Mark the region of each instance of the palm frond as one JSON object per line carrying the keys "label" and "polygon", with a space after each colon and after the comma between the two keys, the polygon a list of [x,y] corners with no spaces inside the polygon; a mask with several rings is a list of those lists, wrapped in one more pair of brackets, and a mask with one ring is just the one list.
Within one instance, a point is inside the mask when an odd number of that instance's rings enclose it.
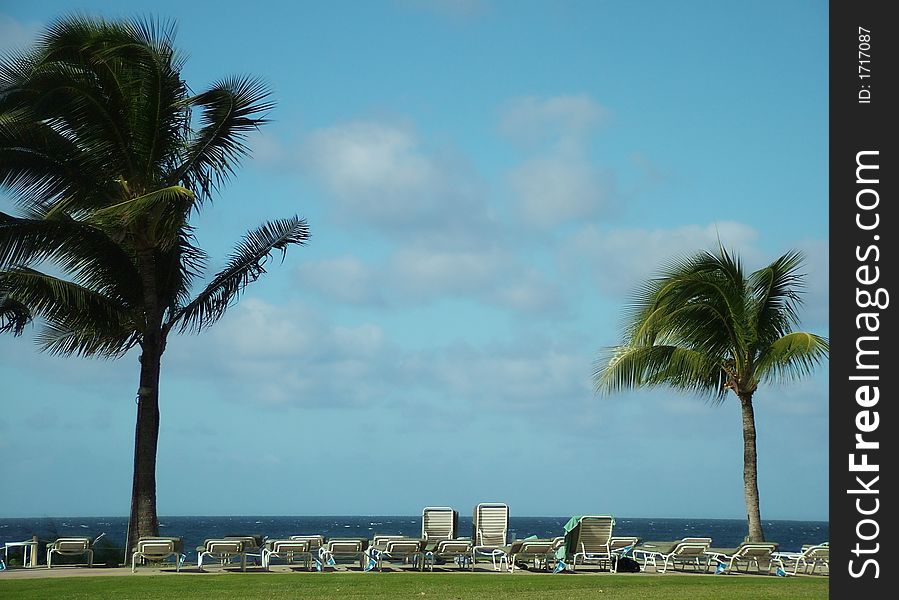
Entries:
{"label": "palm frond", "polygon": [[795,250],[784,254],[766,267],[757,271],[750,276],[750,290],[753,313],[754,328],[758,333],[758,343],[762,348],[787,333],[799,323],[798,310],[802,302],[800,294],[804,287],[804,275],[800,272],[804,259],[800,252]]}
{"label": "palm frond", "polygon": [[208,260],[207,253],[197,246],[191,228],[186,226],[180,231],[178,244],[167,250],[157,253],[156,260],[159,276],[157,287],[162,298],[166,299],[165,312],[165,321],[171,320],[191,299],[190,293],[195,280],[202,276],[205,271]]}
{"label": "palm frond", "polygon": [[726,256],[717,256],[704,252],[692,257],[674,259],[663,268],[660,276],[649,281],[636,292],[627,311],[628,325],[625,331],[625,346],[642,346],[660,343],[677,345],[720,357],[727,355],[739,358],[745,355],[751,337],[745,328],[745,287],[738,262]]}
{"label": "palm frond", "polygon": [[33,316],[41,317],[52,324],[63,323],[71,328],[85,331],[93,329],[99,332],[119,331],[126,327],[141,328],[132,321],[127,308],[105,296],[72,282],[66,281],[29,268],[18,267],[0,272],[0,290],[5,290],[12,295],[13,299],[27,307]]}
{"label": "palm frond", "polygon": [[247,234],[232,254],[225,269],[218,273],[204,290],[191,302],[178,312],[167,326],[179,325],[182,332],[189,330],[197,332],[220,319],[246,286],[258,279],[265,271],[265,261],[277,250],[281,251],[282,261],[289,245],[304,244],[309,236],[309,230],[305,220],[294,217],[287,219],[272,221]]}
{"label": "palm frond", "polygon": [[23,334],[26,326],[33,320],[31,314],[27,307],[22,303],[9,296],[0,289],[0,333],[10,332],[16,337]]}
{"label": "palm frond", "polygon": [[193,192],[179,185],[166,187],[93,211],[87,221],[94,224],[107,231],[133,230],[137,224],[142,243],[149,244],[164,250],[178,244],[181,231],[185,224],[195,198]]}
{"label": "palm frond", "polygon": [[133,328],[125,327],[118,329],[105,330],[94,327],[85,327],[64,320],[59,322],[47,323],[43,326],[36,336],[36,340],[41,351],[56,355],[98,356],[105,358],[118,358],[122,356],[139,343],[140,336]]}
{"label": "palm frond", "polygon": [[90,225],[64,216],[53,219],[23,219],[0,213],[0,269],[38,264],[45,261],[50,261],[68,273],[74,282],[126,304],[135,305],[141,302],[141,286],[140,279],[129,255],[100,230]]}
{"label": "palm frond", "polygon": [[763,350],[756,364],[755,376],[759,380],[778,382],[796,380],[812,372],[815,367],[827,359],[829,352],[829,343],[827,339],[811,333],[803,332],[793,332],[780,337]]}
{"label": "palm frond", "polygon": [[610,349],[604,358],[597,362],[593,375],[595,390],[599,393],[608,393],[644,387],[670,386],[677,389],[693,391],[719,399],[726,393],[727,376],[720,363],[703,353],[690,349],[667,345],[650,345],[652,346],[620,347]]}
{"label": "palm frond", "polygon": [[248,134],[268,121],[262,115],[275,105],[266,100],[271,92],[260,80],[248,77],[233,77],[220,81],[208,90],[188,100],[188,104],[201,110],[201,128],[189,143],[183,163],[175,168],[170,178],[172,184],[182,184],[201,193],[201,199],[207,199],[213,190],[233,174],[236,166],[243,157],[250,153],[245,143]]}
{"label": "palm frond", "polygon": [[95,158],[91,158],[69,137],[35,115],[29,108],[19,106],[5,110],[0,106],[0,187],[7,189],[16,203],[29,210],[34,210],[42,214],[51,206],[63,199],[70,205],[83,206],[105,201],[110,197],[112,190]]}

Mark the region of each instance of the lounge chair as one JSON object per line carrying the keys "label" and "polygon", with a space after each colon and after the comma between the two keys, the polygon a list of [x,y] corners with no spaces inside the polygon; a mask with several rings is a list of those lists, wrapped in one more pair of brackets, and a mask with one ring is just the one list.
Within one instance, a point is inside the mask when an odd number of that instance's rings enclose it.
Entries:
{"label": "lounge chair", "polygon": [[139,539],[132,553],[132,574],[136,571],[138,561],[162,562],[169,558],[174,558],[175,562],[176,572],[180,572],[180,567],[183,561],[183,543],[181,537],[145,537]]}
{"label": "lounge chair", "polygon": [[[803,545],[801,552],[777,552],[772,555],[774,561],[788,574],[797,575],[801,566],[804,573],[810,574],[814,574],[818,566],[821,565],[829,570],[829,541],[824,543],[815,545]],[[789,570],[792,566],[792,572]]]}
{"label": "lounge chair", "polygon": [[456,562],[460,568],[469,567],[473,569],[472,556],[472,547],[471,540],[467,539],[452,539],[448,540],[439,540],[432,548],[428,548],[423,552],[421,568],[433,571],[433,566],[437,559],[441,559],[445,560],[450,559]]}
{"label": "lounge chair", "polygon": [[508,557],[503,548],[507,545],[509,510],[507,505],[503,503],[480,503],[475,507],[473,516],[472,555],[472,564],[476,562],[478,554],[491,557],[494,570],[501,570],[502,561],[507,561]]}
{"label": "lounge chair", "polygon": [[458,521],[458,512],[448,507],[425,507],[422,512],[422,531],[421,538],[426,542],[455,539]]}
{"label": "lounge chair", "polygon": [[235,534],[224,535],[222,539],[231,540],[240,540],[244,542],[244,549],[247,559],[252,558],[256,564],[261,564],[261,550],[265,541],[265,537],[261,535]]}
{"label": "lounge chair", "polygon": [[66,537],[64,538],[59,538],[47,545],[47,563],[48,569],[52,567],[52,558],[53,554],[57,554],[67,556],[87,555],[88,559],[88,567],[91,567],[93,559],[92,539],[87,537]]}
{"label": "lounge chair", "polygon": [[298,540],[290,539],[266,540],[265,544],[261,551],[262,569],[269,570],[272,557],[285,559],[289,563],[302,558],[305,568],[310,569],[313,558],[311,547],[312,545],[312,540],[307,538]]}
{"label": "lounge chair", "polygon": [[[643,571],[651,563],[657,573],[664,573],[670,566],[675,568],[679,564],[685,568],[687,564],[697,570],[701,567],[707,572],[711,559],[705,554],[711,543],[711,538],[701,538],[687,537],[679,541],[663,542],[648,541],[635,548],[634,553],[636,560],[642,560]],[[659,569],[658,559],[662,559],[662,565]]]}
{"label": "lounge chair", "polygon": [[566,553],[571,556],[571,564],[572,570],[576,570],[579,561],[583,564],[593,562],[600,564],[607,563],[611,566],[615,558],[611,551],[610,543],[612,531],[615,522],[613,517],[608,515],[592,515],[580,517],[578,523],[566,533]]}
{"label": "lounge chair", "polygon": [[198,557],[198,570],[203,572],[203,561],[205,557],[210,557],[219,560],[222,567],[233,558],[239,558],[241,567],[241,571],[246,571],[247,546],[247,541],[238,537],[231,538],[207,539],[202,546],[197,547]]}
{"label": "lounge chair", "polygon": [[423,541],[415,538],[397,538],[390,535],[390,539],[382,540],[370,546],[366,552],[366,556],[371,560],[370,567],[375,568],[379,571],[383,570],[383,561],[403,560],[403,562],[412,562],[414,566],[420,557],[423,546]]}
{"label": "lounge chair", "polygon": [[325,543],[325,537],[322,535],[296,535],[288,537],[291,540],[298,541],[309,540],[309,550],[313,557],[317,556],[320,549]]}
{"label": "lounge chair", "polygon": [[533,561],[534,565],[536,569],[547,569],[550,564],[550,560],[558,546],[559,542],[559,538],[532,538],[530,539],[518,540],[512,543],[506,551],[509,557],[509,572],[513,574],[517,562],[524,562]]}
{"label": "lounge chair", "polygon": [[352,558],[358,561],[360,568],[364,568],[365,564],[365,552],[368,546],[368,541],[360,538],[336,538],[326,541],[319,551],[320,567],[322,571],[326,565],[335,565],[338,558]]}
{"label": "lounge chair", "polygon": [[776,562],[772,555],[777,549],[778,544],[766,542],[759,543],[743,542],[737,548],[729,549],[710,549],[705,552],[712,560],[716,560],[720,566],[716,572],[723,573],[739,571],[741,565],[745,564],[747,573],[753,565],[757,572],[761,573],[762,565],[766,566],[766,572],[770,573]]}

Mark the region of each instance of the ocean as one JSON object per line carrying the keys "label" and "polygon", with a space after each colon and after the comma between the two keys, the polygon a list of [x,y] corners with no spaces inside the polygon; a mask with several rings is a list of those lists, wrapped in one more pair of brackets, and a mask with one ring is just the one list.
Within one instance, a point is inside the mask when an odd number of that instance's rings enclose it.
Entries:
{"label": "ocean", "polygon": [[[421,529],[421,516],[172,516],[160,518],[160,535],[182,537],[188,561],[196,560],[196,548],[204,539],[228,535],[261,535],[274,538],[308,534],[321,534],[327,537],[358,537],[370,539],[374,534],[395,534],[419,537]],[[101,537],[104,546],[123,548],[127,526],[127,517],[44,517],[40,518],[0,518],[0,543],[25,540],[37,535],[41,541],[52,541],[58,537],[77,536]],[[736,547],[748,532],[745,520],[708,519],[616,518],[613,535],[635,536],[643,540],[674,540],[689,536],[713,538],[712,547]],[[819,543],[829,540],[829,523],[825,521],[768,520],[763,522],[766,539],[778,542],[780,551],[800,551],[802,544]],[[510,534],[519,539],[535,535],[539,537],[552,537],[564,534],[563,527],[570,517],[520,517],[510,516]],[[471,517],[460,515],[458,536],[471,536]]]}

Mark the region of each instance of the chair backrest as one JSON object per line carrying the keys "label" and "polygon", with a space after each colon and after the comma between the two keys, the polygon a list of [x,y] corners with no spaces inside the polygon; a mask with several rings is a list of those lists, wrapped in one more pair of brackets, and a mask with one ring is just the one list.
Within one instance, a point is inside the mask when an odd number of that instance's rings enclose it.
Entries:
{"label": "chair backrest", "polygon": [[334,554],[361,553],[365,548],[365,544],[364,540],[358,539],[331,539],[326,544],[327,550]]}
{"label": "chair backrest", "polygon": [[612,530],[615,522],[613,517],[608,515],[602,515],[592,516],[582,516],[577,527],[578,531],[574,539],[576,550],[589,553],[609,552],[609,545],[612,534]]}
{"label": "chair backrest", "polygon": [[213,554],[228,553],[240,553],[244,551],[245,543],[242,539],[207,539],[204,543],[205,551]]}
{"label": "chair backrest", "polygon": [[382,546],[393,540],[403,540],[410,539],[406,536],[393,534],[377,534],[372,537],[371,544],[373,546]]}
{"label": "chair backrest", "polygon": [[532,540],[522,540],[513,544],[512,552],[519,554],[535,554],[537,555],[549,553],[554,547],[555,539],[536,539]]}
{"label": "chair backrest", "polygon": [[471,544],[470,540],[442,540],[437,543],[436,553],[440,554],[445,553],[455,553],[466,554],[471,551]]}
{"label": "chair backrest", "polygon": [[238,540],[243,542],[246,549],[255,549],[261,547],[263,544],[263,536],[259,535],[227,535],[222,539],[231,540]]}
{"label": "chair backrest", "polygon": [[81,537],[70,537],[66,538],[58,538],[53,544],[53,548],[60,552],[84,552],[91,548],[92,541],[91,538]]}
{"label": "chair backrest", "polygon": [[429,541],[435,541],[455,538],[458,518],[458,513],[449,507],[424,507],[422,514],[422,539]]}
{"label": "chair backrest", "polygon": [[688,537],[682,539],[675,547],[670,554],[680,557],[695,557],[704,555],[711,543],[711,538],[698,538]]}
{"label": "chair backrest", "polygon": [[771,554],[777,550],[779,544],[773,543],[761,543],[743,542],[738,548],[734,555],[743,558],[763,559],[770,558]]}
{"label": "chair backrest", "polygon": [[417,552],[421,549],[421,540],[406,538],[404,539],[396,539],[388,541],[385,548],[386,553],[399,555],[404,554],[411,554]]}
{"label": "chair backrest", "polygon": [[472,537],[475,546],[505,546],[508,530],[509,509],[505,503],[480,503],[475,508],[473,516],[473,530]]}
{"label": "chair backrest", "polygon": [[826,561],[829,560],[829,542],[824,542],[826,543],[805,547],[804,545],[802,552],[803,557],[807,559],[820,560]]}
{"label": "chair backrest", "polygon": [[163,557],[175,553],[180,553],[182,549],[183,545],[181,538],[175,538],[152,537],[148,538],[139,538],[136,550],[146,557],[156,556]]}
{"label": "chair backrest", "polygon": [[325,544],[325,540],[324,536],[320,535],[296,535],[288,537],[291,540],[297,540],[301,541],[306,540],[310,542],[309,551],[316,551]]}
{"label": "chair backrest", "polygon": [[269,540],[267,543],[272,551],[277,553],[284,552],[288,552],[305,553],[310,551],[311,540],[308,539],[302,540],[287,539],[289,540]]}

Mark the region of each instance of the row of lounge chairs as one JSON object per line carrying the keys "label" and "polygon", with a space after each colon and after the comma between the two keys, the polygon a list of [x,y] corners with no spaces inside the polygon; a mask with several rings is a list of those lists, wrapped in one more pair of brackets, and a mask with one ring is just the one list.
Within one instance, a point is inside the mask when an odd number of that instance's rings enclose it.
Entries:
{"label": "row of lounge chairs", "polygon": [[644,569],[651,565],[656,572],[663,573],[668,569],[689,566],[695,570],[708,571],[714,564],[716,573],[724,573],[754,570],[761,573],[763,569],[768,573],[775,572],[782,575],[797,575],[801,568],[803,573],[814,574],[819,566],[823,569],[829,568],[829,543],[802,546],[801,552],[778,552],[778,544],[767,542],[744,542],[735,548],[723,549],[711,548],[711,538],[688,537],[675,542],[646,542],[634,548],[633,553],[636,560],[641,561]]}
{"label": "row of lounge chairs", "polygon": [[[481,503],[474,508],[471,538],[458,538],[458,513],[450,507],[426,507],[422,513],[421,538],[393,535],[377,535],[371,540],[352,538],[326,538],[320,535],[298,535],[275,539],[264,539],[260,536],[229,536],[206,540],[197,549],[197,569],[203,571],[204,564],[217,563],[223,566],[236,560],[245,572],[248,556],[258,561],[266,571],[275,560],[321,570],[340,561],[351,560],[366,570],[382,570],[385,562],[401,561],[423,570],[432,570],[437,563],[454,563],[460,568],[474,569],[478,560],[489,559],[494,570],[511,572],[522,566],[548,570],[574,570],[587,564],[597,564],[616,572],[623,557],[637,561],[643,571],[650,567],[659,574],[677,568],[707,571],[715,564],[715,572],[758,571],[780,569],[784,574],[815,573],[818,567],[828,567],[829,545],[804,546],[800,553],[778,552],[774,543],[745,543],[730,549],[711,549],[711,538],[690,537],[670,542],[639,542],[637,537],[613,537],[614,518],[607,515],[573,516],[564,527],[566,533],[556,537],[509,540],[509,507],[502,503]],[[178,572],[185,559],[182,540],[176,537],[141,538],[131,553],[132,572],[142,563],[160,563],[173,559]],[[89,566],[94,558],[90,538],[61,538],[48,546],[47,565],[52,566],[52,555],[87,555]]]}

